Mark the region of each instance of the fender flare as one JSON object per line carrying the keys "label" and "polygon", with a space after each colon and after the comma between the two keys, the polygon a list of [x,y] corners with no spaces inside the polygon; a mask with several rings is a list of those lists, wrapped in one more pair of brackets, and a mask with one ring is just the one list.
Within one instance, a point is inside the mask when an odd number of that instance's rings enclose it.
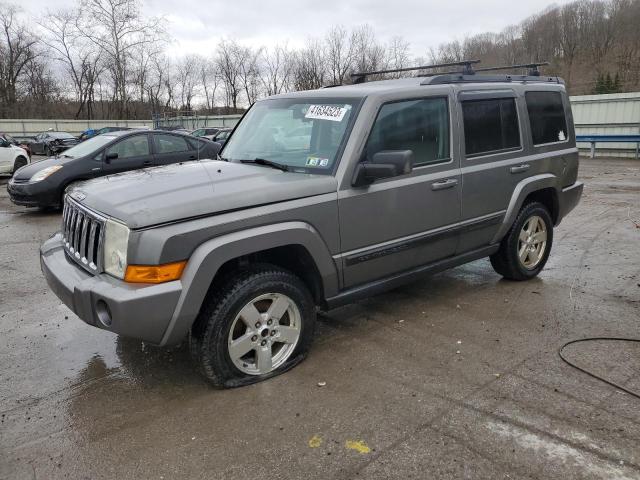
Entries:
{"label": "fender flare", "polygon": [[187,334],[196,318],[211,284],[220,267],[228,261],[246,255],[278,247],[295,244],[304,247],[312,257],[319,272],[326,297],[336,295],[339,289],[337,268],[328,248],[318,232],[310,225],[304,222],[294,221],[252,228],[220,236],[207,241],[197,247],[189,259],[181,279],[182,291],[175,310],[161,341],[160,345],[177,343]]}
{"label": "fender flare", "polygon": [[541,189],[552,188],[558,192],[558,178],[552,174],[539,174],[525,179],[518,183],[515,187],[502,223],[500,227],[490,243],[499,243],[509,230],[522,206],[525,199],[529,194]]}

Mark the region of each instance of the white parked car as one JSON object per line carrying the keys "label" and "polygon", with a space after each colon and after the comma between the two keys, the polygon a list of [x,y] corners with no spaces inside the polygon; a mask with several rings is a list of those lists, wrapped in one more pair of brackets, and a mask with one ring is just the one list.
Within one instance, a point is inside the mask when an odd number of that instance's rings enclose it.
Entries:
{"label": "white parked car", "polygon": [[7,135],[0,135],[0,174],[12,174],[21,167],[26,165],[30,162],[28,154],[26,150],[16,145],[12,138]]}

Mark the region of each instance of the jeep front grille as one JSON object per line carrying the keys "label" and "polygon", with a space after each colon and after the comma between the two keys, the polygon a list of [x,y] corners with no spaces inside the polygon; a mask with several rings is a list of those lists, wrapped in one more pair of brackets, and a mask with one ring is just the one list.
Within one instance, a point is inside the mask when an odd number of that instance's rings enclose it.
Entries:
{"label": "jeep front grille", "polygon": [[103,239],[106,219],[75,202],[69,196],[65,196],[62,220],[62,226],[63,244],[67,255],[86,270],[92,273],[101,273],[103,258]]}

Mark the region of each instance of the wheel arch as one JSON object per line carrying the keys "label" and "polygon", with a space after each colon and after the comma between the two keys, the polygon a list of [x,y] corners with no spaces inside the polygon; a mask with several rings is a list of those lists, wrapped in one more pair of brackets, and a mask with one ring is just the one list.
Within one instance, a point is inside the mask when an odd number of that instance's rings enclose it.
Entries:
{"label": "wheel arch", "polygon": [[558,178],[552,174],[541,174],[525,179],[516,185],[502,223],[491,243],[499,243],[511,227],[523,205],[529,201],[538,201],[548,208],[555,225],[559,223]]}
{"label": "wheel arch", "polygon": [[326,245],[318,232],[310,225],[303,222],[288,222],[281,224],[269,225],[236,232],[212,239],[199,246],[190,257],[182,277],[183,290],[172,318],[162,340],[161,345],[179,342],[190,329],[210,289],[216,287],[217,282],[224,281],[225,276],[236,269],[255,262],[273,264],[289,270],[298,275],[310,290],[317,304],[323,305],[324,299],[337,294],[339,288],[337,267]]}
{"label": "wheel arch", "polygon": [[29,160],[28,156],[25,151],[25,154],[19,154],[14,158],[13,167],[13,173],[15,173],[16,169],[16,165],[18,161],[23,160],[24,160],[25,164],[21,166],[25,166],[29,164]]}

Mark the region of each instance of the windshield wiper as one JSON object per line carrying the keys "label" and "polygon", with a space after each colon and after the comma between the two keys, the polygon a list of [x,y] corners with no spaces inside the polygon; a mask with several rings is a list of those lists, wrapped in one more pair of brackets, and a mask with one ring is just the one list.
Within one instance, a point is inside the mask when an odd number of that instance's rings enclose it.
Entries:
{"label": "windshield wiper", "polygon": [[241,163],[246,163],[262,165],[269,166],[273,168],[278,169],[282,171],[289,171],[289,167],[287,165],[260,158],[256,158],[252,160],[240,160]]}

